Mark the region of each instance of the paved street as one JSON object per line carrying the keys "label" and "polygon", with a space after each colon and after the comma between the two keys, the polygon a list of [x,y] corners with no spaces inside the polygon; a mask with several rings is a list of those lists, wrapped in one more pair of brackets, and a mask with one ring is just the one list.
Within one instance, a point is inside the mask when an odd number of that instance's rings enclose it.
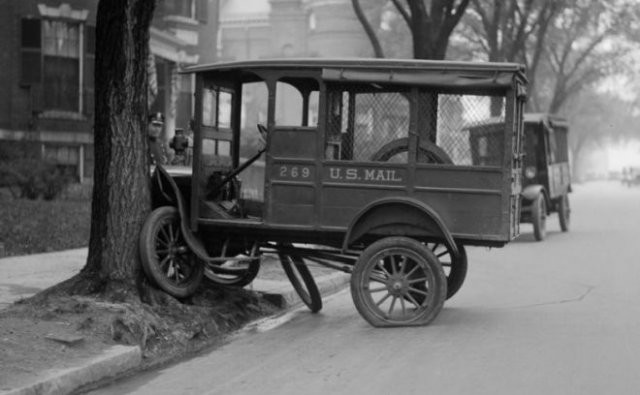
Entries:
{"label": "paved street", "polygon": [[632,394],[640,389],[640,302],[640,188],[628,189],[614,183],[601,182],[577,186],[572,196],[573,220],[570,234],[560,233],[556,216],[549,218],[549,238],[541,243],[533,242],[530,226],[523,226],[521,239],[502,249],[469,248],[470,271],[465,286],[446,306],[432,326],[418,328],[374,329],[357,314],[347,290],[325,300],[324,310],[316,316],[301,309],[279,320],[264,324],[275,328],[239,335],[225,346],[210,353],[162,370],[146,373],[92,393],[101,394],[418,394]]}

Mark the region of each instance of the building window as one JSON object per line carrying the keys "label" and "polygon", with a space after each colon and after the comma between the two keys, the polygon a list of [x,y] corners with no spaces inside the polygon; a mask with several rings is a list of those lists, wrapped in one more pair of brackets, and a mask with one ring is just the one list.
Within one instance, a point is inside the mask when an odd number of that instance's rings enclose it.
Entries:
{"label": "building window", "polygon": [[45,109],[79,112],[80,108],[80,24],[54,20],[43,20],[42,25],[43,53],[42,65],[43,75],[43,96]]}
{"label": "building window", "polygon": [[196,15],[196,0],[166,0],[165,3],[169,14],[188,18],[195,19]]}
{"label": "building window", "polygon": [[23,86],[29,87],[33,96],[33,111],[62,116],[77,118],[81,113],[90,114],[93,110],[93,67],[95,48],[95,27],[87,25],[83,20],[75,20],[68,18],[53,18],[48,16],[42,19],[28,18],[22,19],[21,34],[21,64],[22,68],[21,79]]}
{"label": "building window", "polygon": [[206,24],[208,20],[209,8],[209,0],[164,0],[164,12],[166,16],[186,18],[192,20],[196,20],[201,23]]}

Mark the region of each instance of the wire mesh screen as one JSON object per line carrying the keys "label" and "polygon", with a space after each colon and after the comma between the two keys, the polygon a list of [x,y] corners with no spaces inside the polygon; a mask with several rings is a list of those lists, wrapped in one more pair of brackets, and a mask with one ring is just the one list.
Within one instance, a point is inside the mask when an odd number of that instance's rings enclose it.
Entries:
{"label": "wire mesh screen", "polygon": [[[386,91],[364,86],[337,86],[329,93],[329,107],[326,159],[362,161],[376,161],[387,145],[393,142],[401,140],[407,141],[410,117],[410,107],[409,100],[405,92],[395,91]],[[407,155],[393,157],[394,161],[407,161]]]}
{"label": "wire mesh screen", "polygon": [[[457,165],[501,166],[504,158],[505,124],[504,116],[505,108],[505,101],[503,97],[490,96],[442,94],[438,96],[435,144],[446,154],[449,163]],[[420,162],[421,156],[417,155]]]}
{"label": "wire mesh screen", "polygon": [[505,102],[503,97],[474,95],[444,94],[422,91],[382,88],[374,84],[366,85],[335,85],[330,87],[329,95],[326,142],[326,159],[354,161],[379,161],[404,163],[408,162],[410,119],[416,118],[418,143],[417,162],[422,163],[465,165],[501,166],[504,155],[505,126],[504,122]]}

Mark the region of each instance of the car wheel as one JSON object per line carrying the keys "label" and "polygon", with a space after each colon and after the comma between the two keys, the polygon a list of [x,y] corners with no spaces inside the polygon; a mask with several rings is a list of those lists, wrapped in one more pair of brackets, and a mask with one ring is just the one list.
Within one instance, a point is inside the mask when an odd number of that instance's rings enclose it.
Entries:
{"label": "car wheel", "polygon": [[139,241],[139,247],[143,271],[150,280],[160,288],[172,296],[179,298],[184,298],[193,294],[201,283],[203,275],[203,265],[196,258],[187,244],[181,230],[180,218],[177,208],[170,206],[164,206],[154,210],[147,218],[142,228]]}
{"label": "car wheel", "polygon": [[570,216],[571,212],[568,195],[564,194],[560,199],[559,203],[558,212],[560,227],[563,232],[568,232],[570,225]]}
{"label": "car wheel", "polygon": [[322,308],[322,301],[320,293],[313,277],[303,259],[297,255],[279,253],[280,261],[285,272],[296,292],[305,305],[314,313],[319,312]]}
{"label": "car wheel", "polygon": [[447,279],[447,294],[446,299],[449,299],[459,291],[465,280],[467,272],[468,264],[466,252],[464,246],[460,244],[457,245],[459,253],[458,258],[454,259],[451,251],[447,244],[443,243],[428,243],[427,246],[431,250],[441,263]]}
{"label": "car wheel", "polygon": [[531,212],[534,231],[534,236],[535,240],[540,241],[544,240],[546,236],[546,217],[547,215],[545,198],[543,193],[539,193],[533,203]]}
{"label": "car wheel", "polygon": [[365,249],[354,266],[351,279],[351,294],[356,308],[363,318],[373,326],[382,327],[425,325],[432,321],[442,309],[447,293],[447,282],[442,266],[432,251],[424,245],[415,240],[405,237],[387,237],[373,243]]}

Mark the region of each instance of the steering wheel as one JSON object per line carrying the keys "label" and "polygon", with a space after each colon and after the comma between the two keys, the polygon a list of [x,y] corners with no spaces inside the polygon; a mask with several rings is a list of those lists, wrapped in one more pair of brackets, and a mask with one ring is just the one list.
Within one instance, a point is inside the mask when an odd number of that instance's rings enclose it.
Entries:
{"label": "steering wheel", "polygon": [[260,134],[262,139],[265,141],[263,141],[266,145],[268,131],[267,128],[267,127],[262,124],[258,123],[257,126],[257,128]]}

